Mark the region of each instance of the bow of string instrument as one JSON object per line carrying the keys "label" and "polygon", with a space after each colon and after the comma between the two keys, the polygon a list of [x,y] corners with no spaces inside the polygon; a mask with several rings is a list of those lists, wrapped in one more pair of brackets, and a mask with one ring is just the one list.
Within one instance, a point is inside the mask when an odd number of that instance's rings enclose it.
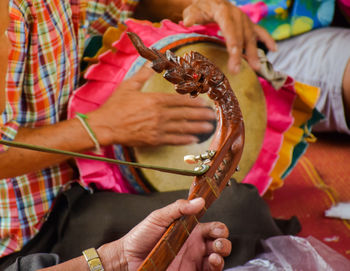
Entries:
{"label": "bow of string instrument", "polygon": [[139,54],[146,59],[152,62],[152,68],[159,73],[165,71],[163,77],[175,85],[175,90],[180,94],[188,94],[194,97],[204,92],[215,102],[218,125],[209,149],[206,153],[194,157],[200,164],[209,168],[204,174],[195,177],[191,185],[188,196],[189,200],[199,197],[205,198],[206,205],[199,214],[182,217],[171,224],[139,268],[138,270],[148,271],[155,270],[159,271],[166,270],[178,253],[192,231],[199,222],[200,218],[210,206],[220,195],[222,191],[227,185],[231,177],[236,170],[242,154],[244,143],[244,126],[242,114],[236,97],[230,86],[229,82],[223,73],[205,57],[197,52],[191,52],[181,57],[175,55],[168,49],[165,54],[153,48],[149,48],[145,46],[139,36],[129,31],[128,35]]}

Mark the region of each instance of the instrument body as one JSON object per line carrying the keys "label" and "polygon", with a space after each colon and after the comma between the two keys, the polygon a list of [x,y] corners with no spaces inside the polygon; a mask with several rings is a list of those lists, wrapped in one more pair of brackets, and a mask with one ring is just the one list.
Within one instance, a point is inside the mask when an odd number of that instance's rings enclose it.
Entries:
{"label": "instrument body", "polygon": [[[196,51],[207,58],[224,73],[235,93],[241,109],[245,126],[245,145],[239,166],[239,171],[234,174],[234,178],[239,182],[243,181],[245,177],[251,169],[257,159],[263,144],[267,119],[265,97],[259,81],[255,73],[244,60],[242,61],[241,72],[235,75],[229,73],[227,66],[227,59],[228,55],[226,49],[223,45],[209,41],[202,41],[200,42],[183,44],[179,47],[168,46],[176,55],[181,56],[192,51]],[[153,147],[120,147],[116,148],[117,158],[144,164],[159,165],[164,167],[177,168],[193,169],[193,165],[182,163],[183,157],[189,154],[198,154],[210,149],[210,144],[213,140],[214,132],[199,142],[188,145],[173,146],[169,145]],[[132,173],[124,175],[129,177],[127,178],[138,180],[138,182],[147,184],[149,188],[159,192],[178,190],[188,190],[193,180],[193,177],[182,176],[178,176],[157,171],[127,168],[122,168]],[[162,93],[174,93],[174,85],[168,81],[163,79],[161,74],[156,73],[147,81],[141,91],[147,93],[151,92]],[[214,110],[216,107],[214,101],[210,99],[207,95],[201,95]],[[136,63],[141,62],[141,59],[137,58]]]}
{"label": "instrument body", "polygon": [[225,75],[213,64],[206,58],[197,52],[193,52],[184,55],[184,57],[175,56],[170,50],[164,54],[155,49],[150,49],[145,46],[137,35],[133,33],[128,33],[129,36],[140,55],[153,62],[152,68],[159,73],[165,69],[164,78],[175,84],[175,90],[181,94],[188,94],[194,97],[202,93],[207,93],[216,105],[218,122],[216,131],[212,142],[209,149],[216,152],[214,156],[204,161],[210,168],[206,173],[195,178],[190,188],[188,199],[203,197],[207,203],[201,213],[196,216],[185,216],[174,222],[168,229],[139,269],[140,270],[165,270],[178,253],[183,244],[198,222],[198,218],[202,216],[205,211],[220,195],[222,191],[228,183],[233,173],[235,172],[242,154],[244,143],[244,130],[243,117],[236,97]]}

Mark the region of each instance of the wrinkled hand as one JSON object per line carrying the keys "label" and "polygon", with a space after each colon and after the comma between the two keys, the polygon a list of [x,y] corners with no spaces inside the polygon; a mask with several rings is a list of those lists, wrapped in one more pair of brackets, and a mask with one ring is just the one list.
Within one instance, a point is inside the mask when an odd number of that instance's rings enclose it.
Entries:
{"label": "wrinkled hand", "polygon": [[229,56],[228,66],[230,71],[234,73],[238,73],[240,69],[240,64],[243,51],[245,51],[245,57],[250,65],[257,71],[260,67],[257,51],[257,40],[259,40],[265,44],[269,50],[274,51],[276,50],[276,44],[273,39],[266,30],[252,22],[245,13],[244,13],[237,7],[226,0],[193,0],[193,3],[186,8],[183,12],[184,26],[191,26],[194,24],[203,24],[212,22],[216,22],[219,26],[225,39]]}
{"label": "wrinkled hand", "polygon": [[[99,248],[99,254],[104,255],[103,262],[104,267],[108,266],[112,263],[118,266],[123,266],[127,265],[127,270],[136,270],[141,264],[158,241],[169,225],[176,219],[184,215],[189,215],[198,213],[204,206],[204,200],[201,198],[190,201],[184,200],[179,200],[161,209],[154,211],[145,219],[120,240],[107,244]],[[209,270],[213,271],[222,270],[224,265],[223,257],[229,255],[231,251],[231,245],[230,241],[226,239],[228,236],[228,230],[226,226],[219,222],[211,222],[197,225],[177,256],[167,270],[184,270],[188,271],[203,270]]]}
{"label": "wrinkled hand", "polygon": [[174,92],[174,94],[160,93],[143,93],[139,91],[147,80],[154,73],[148,68],[144,67],[132,77],[122,82],[106,103],[97,110],[89,114],[89,118],[90,124],[95,132],[101,145],[107,145],[115,143],[130,146],[146,146],[190,144],[198,141],[197,137],[193,134],[210,133],[213,129],[213,125],[208,122],[216,118],[215,114],[213,110],[207,107],[207,103],[201,98],[194,99]]}

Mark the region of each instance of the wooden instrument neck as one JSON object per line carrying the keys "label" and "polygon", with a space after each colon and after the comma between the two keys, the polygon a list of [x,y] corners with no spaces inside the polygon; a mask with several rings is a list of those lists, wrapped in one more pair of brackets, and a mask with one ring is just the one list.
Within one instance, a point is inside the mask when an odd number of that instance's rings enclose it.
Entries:
{"label": "wooden instrument neck", "polygon": [[175,85],[175,90],[181,94],[188,94],[195,97],[201,93],[207,93],[209,97],[213,100],[217,108],[218,125],[214,137],[210,146],[210,151],[215,151],[215,155],[204,161],[210,168],[205,174],[195,177],[190,189],[188,199],[193,199],[199,197],[204,198],[206,203],[204,209],[196,216],[185,216],[173,222],[138,270],[166,270],[168,266],[175,257],[192,231],[198,223],[198,220],[219,196],[229,181],[236,169],[242,153],[244,142],[244,127],[242,114],[236,97],[230,86],[229,82],[222,72],[206,58],[197,52],[191,52],[181,57],[175,56],[172,52],[168,51],[164,54],[157,50],[147,48],[136,34],[132,33],[127,33],[140,55],[153,62],[153,70],[159,72],[166,71],[163,77]]}

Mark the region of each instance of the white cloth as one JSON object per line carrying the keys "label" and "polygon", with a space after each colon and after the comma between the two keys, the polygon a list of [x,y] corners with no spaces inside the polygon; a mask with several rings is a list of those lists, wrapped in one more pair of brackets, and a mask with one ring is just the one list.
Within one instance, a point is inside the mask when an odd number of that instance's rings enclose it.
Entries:
{"label": "white cloth", "polygon": [[316,107],[326,118],[318,124],[314,126],[313,131],[335,131],[350,134],[350,130],[346,123],[342,94],[342,82],[345,69],[350,57],[350,29],[342,28],[327,27],[309,32],[305,34],[282,41],[278,43],[278,52],[269,52],[267,55],[268,60],[272,63],[275,70],[283,72],[289,75],[298,81],[320,88],[321,93]]}

